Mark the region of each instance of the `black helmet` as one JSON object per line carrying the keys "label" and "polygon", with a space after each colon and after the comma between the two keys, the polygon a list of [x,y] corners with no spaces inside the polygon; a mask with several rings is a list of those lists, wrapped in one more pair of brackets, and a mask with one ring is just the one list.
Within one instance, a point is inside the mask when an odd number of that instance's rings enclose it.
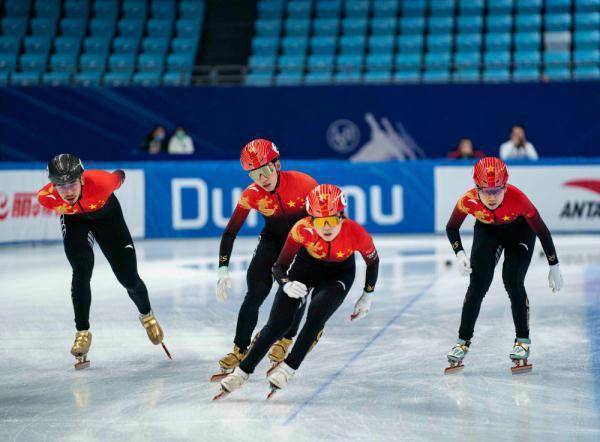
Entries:
{"label": "black helmet", "polygon": [[70,154],[60,154],[51,159],[47,167],[48,177],[53,184],[64,184],[80,178],[83,173],[84,169],[80,159],[74,155]]}

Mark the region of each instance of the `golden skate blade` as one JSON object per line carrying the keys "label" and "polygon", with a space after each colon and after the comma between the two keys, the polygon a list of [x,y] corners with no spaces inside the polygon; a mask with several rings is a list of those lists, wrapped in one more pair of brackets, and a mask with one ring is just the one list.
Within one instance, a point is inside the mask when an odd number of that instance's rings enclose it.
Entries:
{"label": "golden skate blade", "polygon": [[511,371],[513,374],[530,372],[532,369],[532,364],[528,364],[526,363],[522,365],[516,365],[512,367],[511,366]]}
{"label": "golden skate blade", "polygon": [[450,366],[445,368],[444,370],[444,374],[449,374],[461,371],[464,367],[464,364],[460,363],[456,365],[450,365]]}
{"label": "golden skate blade", "polygon": [[164,343],[161,342],[162,347],[169,359],[172,360],[172,357],[170,353]]}
{"label": "golden skate blade", "polygon": [[229,393],[224,390],[221,390],[218,394],[213,397],[212,401],[216,401],[221,399],[227,396]]}
{"label": "golden skate blade", "polygon": [[211,375],[210,380],[210,382],[219,382],[230,374],[232,373],[230,372],[222,372],[220,373],[219,373]]}
{"label": "golden skate blade", "polygon": [[269,393],[267,395],[266,399],[268,400],[272,398],[279,389],[279,388],[271,384],[271,389]]}
{"label": "golden skate blade", "polygon": [[89,367],[90,365],[90,361],[88,360],[84,361],[78,362],[74,365],[75,370],[81,370]]}

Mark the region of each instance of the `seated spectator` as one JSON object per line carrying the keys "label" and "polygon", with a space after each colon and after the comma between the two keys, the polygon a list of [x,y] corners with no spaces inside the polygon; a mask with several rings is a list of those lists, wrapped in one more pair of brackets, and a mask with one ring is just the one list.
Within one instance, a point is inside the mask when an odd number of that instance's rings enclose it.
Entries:
{"label": "seated spectator", "polygon": [[194,154],[194,146],[193,142],[191,138],[185,131],[182,126],[178,126],[175,131],[173,135],[170,139],[168,146],[168,154]]}
{"label": "seated spectator", "polygon": [[514,124],[511,130],[510,139],[501,145],[499,155],[502,160],[508,160],[527,159],[535,161],[538,160],[538,155],[534,147],[526,138],[524,125],[519,124]]}
{"label": "seated spectator", "polygon": [[461,138],[458,143],[457,148],[447,154],[447,158],[452,159],[475,159],[482,158],[486,155],[482,151],[473,149],[473,145],[471,139],[467,138]]}
{"label": "seated spectator", "polygon": [[158,125],[146,136],[141,145],[142,149],[150,154],[157,154],[161,152],[166,150],[167,141],[166,140],[166,131],[164,127],[160,125]]}

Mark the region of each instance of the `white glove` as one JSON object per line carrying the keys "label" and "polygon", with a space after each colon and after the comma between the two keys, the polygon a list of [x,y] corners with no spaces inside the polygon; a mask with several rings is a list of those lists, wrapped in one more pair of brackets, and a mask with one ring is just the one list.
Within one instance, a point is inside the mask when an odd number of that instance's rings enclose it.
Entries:
{"label": "white glove", "polygon": [[357,300],[354,307],[354,310],[350,317],[351,321],[362,318],[367,315],[370,309],[373,297],[373,292],[367,292],[363,291],[363,293]]}
{"label": "white glove", "polygon": [[216,295],[217,299],[223,302],[227,301],[227,289],[232,287],[232,281],[228,271],[228,266],[221,266],[218,270],[218,278]]}
{"label": "white glove", "polygon": [[563,288],[564,284],[563,278],[558,264],[550,265],[549,276],[548,274],[549,286],[553,292],[558,292]]}
{"label": "white glove", "polygon": [[295,298],[298,299],[303,298],[307,295],[308,291],[307,286],[301,282],[297,281],[290,281],[285,283],[283,287],[284,292],[291,298]]}
{"label": "white glove", "polygon": [[459,273],[463,276],[467,276],[472,273],[472,270],[469,259],[463,249],[456,254],[456,255],[458,262],[458,269]]}

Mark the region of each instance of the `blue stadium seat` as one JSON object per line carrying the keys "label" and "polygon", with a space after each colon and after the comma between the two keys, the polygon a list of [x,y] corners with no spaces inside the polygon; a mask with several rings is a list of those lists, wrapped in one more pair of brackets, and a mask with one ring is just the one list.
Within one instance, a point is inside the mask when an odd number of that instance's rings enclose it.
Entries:
{"label": "blue stadium seat", "polygon": [[278,19],[258,19],[255,23],[255,35],[264,37],[267,36],[279,36],[281,32],[282,21]]}
{"label": "blue stadium seat", "polygon": [[515,23],[515,27],[517,32],[531,31],[539,31],[541,27],[542,21],[541,14],[532,13],[530,14],[522,14],[516,15]]}
{"label": "blue stadium seat", "polygon": [[317,72],[308,72],[304,78],[304,84],[308,85],[323,84],[329,84],[333,82],[333,71],[319,71]]}
{"label": "blue stadium seat", "polygon": [[193,19],[179,19],[176,23],[176,33],[178,37],[191,38],[198,38],[200,34],[201,22]]}
{"label": "blue stadium seat", "polygon": [[186,86],[191,84],[191,74],[187,72],[179,71],[167,71],[162,78],[163,85],[172,86]]}
{"label": "blue stadium seat", "polygon": [[539,68],[535,67],[518,67],[512,72],[512,77],[513,81],[539,81],[541,77]]}
{"label": "blue stadium seat", "polygon": [[307,60],[307,66],[310,71],[332,71],[334,66],[334,54],[332,53],[330,54],[318,54],[310,55]]}
{"label": "blue stadium seat", "polygon": [[546,0],[545,4],[547,12],[551,12],[553,13],[557,12],[561,13],[570,11],[571,5],[571,0]]}
{"label": "blue stadium seat", "polygon": [[17,54],[12,54],[0,53],[0,71],[11,71],[15,69],[17,65]]}
{"label": "blue stadium seat", "polygon": [[513,6],[513,0],[494,0],[488,2],[489,15],[509,14],[512,12]]}
{"label": "blue stadium seat", "polygon": [[450,72],[446,69],[429,69],[424,72],[422,77],[422,81],[426,83],[444,83],[449,82],[450,78]]}
{"label": "blue stadium seat", "polygon": [[483,20],[482,16],[459,16],[456,23],[456,28],[459,33],[468,33],[481,32],[483,25]]}
{"label": "blue stadium seat", "polygon": [[565,81],[571,79],[571,72],[569,68],[565,67],[552,66],[544,69],[544,77],[552,81]]}
{"label": "blue stadium seat", "polygon": [[460,15],[467,15],[482,16],[484,7],[484,0],[459,0],[459,11]]}
{"label": "blue stadium seat", "polygon": [[533,66],[537,67],[541,65],[541,53],[537,50],[528,50],[526,51],[516,51],[514,54],[514,63],[517,68],[528,66]]}
{"label": "blue stadium seat", "polygon": [[119,72],[132,73],[135,68],[136,55],[131,53],[129,54],[111,54],[108,59],[109,69],[113,72]]}
{"label": "blue stadium seat", "polygon": [[312,37],[310,40],[311,52],[314,54],[334,54],[337,48],[336,37]]}
{"label": "blue stadium seat", "polygon": [[173,53],[184,53],[191,54],[195,55],[197,48],[198,42],[196,39],[186,38],[176,37],[178,38],[173,39],[171,45]]}
{"label": "blue stadium seat", "polygon": [[334,74],[334,83],[339,84],[343,84],[360,83],[362,79],[362,74],[360,70],[356,70],[352,71],[341,71]]}
{"label": "blue stadium seat", "polygon": [[427,6],[426,0],[413,0],[411,1],[405,1],[401,2],[402,6],[402,17],[421,17],[425,15],[425,11]]}
{"label": "blue stadium seat", "polygon": [[176,7],[176,2],[166,2],[152,1],[150,9],[152,18],[161,19],[174,20],[177,14]]}
{"label": "blue stadium seat", "polygon": [[31,29],[31,34],[39,36],[46,36],[51,37],[55,34],[56,30],[56,20],[52,18],[33,18],[30,23]]}
{"label": "blue stadium seat", "polygon": [[452,74],[452,81],[462,83],[465,82],[479,82],[481,77],[478,69],[472,68],[463,68],[456,71]]}
{"label": "blue stadium seat", "polygon": [[431,34],[427,36],[427,47],[429,52],[448,52],[452,47],[452,34],[437,35],[433,34],[432,36]]}
{"label": "blue stadium seat", "polygon": [[544,25],[546,31],[558,32],[562,32],[569,31],[571,26],[571,15],[568,13],[562,13],[548,14],[548,13],[544,15]]}
{"label": "blue stadium seat", "polygon": [[463,52],[455,54],[454,60],[454,65],[460,68],[478,68],[481,63],[481,56],[479,52]]}
{"label": "blue stadium seat", "polygon": [[394,82],[401,83],[415,83],[419,81],[421,76],[419,70],[406,70],[402,71],[398,71],[394,74],[393,78]]}
{"label": "blue stadium seat", "polygon": [[316,7],[316,13],[317,17],[322,18],[335,18],[339,16],[341,12],[341,7],[342,3],[341,0],[322,0],[317,2]]}
{"label": "blue stadium seat", "polygon": [[510,50],[512,35],[509,33],[486,33],[485,36],[485,45],[487,50]]}
{"label": "blue stadium seat", "polygon": [[54,48],[57,53],[69,54],[73,54],[77,55],[79,52],[81,44],[81,39],[74,37],[70,37],[62,36],[54,38]]}
{"label": "blue stadium seat", "polygon": [[395,59],[395,64],[398,69],[403,70],[416,70],[420,69],[421,63],[421,53],[409,53],[405,54],[401,52],[400,54],[396,54]]}
{"label": "blue stadium seat", "polygon": [[[244,83],[247,86],[268,86],[272,84],[273,78],[273,72],[251,72],[246,75]],[[164,85],[164,80],[163,83]]]}
{"label": "blue stadium seat", "polygon": [[499,33],[506,33],[511,32],[512,28],[513,20],[513,16],[508,14],[504,15],[488,15],[486,23],[488,32]]}
{"label": "blue stadium seat", "polygon": [[139,39],[134,37],[115,37],[112,45],[115,53],[120,54],[136,54],[138,51]]}
{"label": "blue stadium seat", "polygon": [[144,19],[124,18],[118,22],[117,27],[119,32],[119,36],[124,37],[128,37],[140,39],[144,31]]}
{"label": "blue stadium seat", "polygon": [[575,64],[579,66],[587,65],[589,66],[594,65],[592,66],[597,66],[600,61],[600,51],[597,49],[585,49],[581,50],[576,50],[573,55],[573,59]]}
{"label": "blue stadium seat", "polygon": [[261,18],[279,18],[283,16],[285,3],[282,1],[268,1],[270,2],[263,1],[259,1],[258,4],[258,16]]}
{"label": "blue stadium seat", "polygon": [[576,31],[574,35],[575,49],[596,49],[600,48],[600,31],[596,30],[591,31]]}
{"label": "blue stadium seat", "polygon": [[145,19],[147,15],[147,5],[145,1],[137,1],[125,0],[122,5],[122,11],[123,17],[127,18],[136,19]]}
{"label": "blue stadium seat", "polygon": [[365,65],[368,70],[387,70],[391,71],[393,66],[393,55],[390,51],[390,53],[381,54],[373,53],[367,55],[365,61]]}
{"label": "blue stadium seat", "polygon": [[368,84],[383,84],[390,83],[393,78],[392,72],[389,70],[376,70],[372,71],[367,71],[364,75],[364,82]]}
{"label": "blue stadium seat", "polygon": [[112,19],[94,18],[90,21],[89,29],[90,27],[90,35],[100,37],[110,37],[114,34],[116,26],[116,22]]}
{"label": "blue stadium seat", "polygon": [[118,87],[123,86],[127,86],[130,84],[132,75],[131,72],[111,72],[103,75],[103,84],[106,86]]}
{"label": "blue stadium seat", "polygon": [[577,13],[582,12],[597,12],[600,8],[600,0],[576,0],[575,3],[575,9]]}
{"label": "blue stadium seat", "polygon": [[397,37],[397,44],[399,52],[404,53],[419,53],[423,51],[424,40],[422,35],[401,35]]}
{"label": "blue stadium seat", "polygon": [[494,67],[483,70],[483,82],[489,82],[493,83],[498,82],[508,82],[510,79],[510,73],[508,68]]}
{"label": "blue stadium seat", "polygon": [[458,52],[462,52],[479,51],[481,47],[482,43],[482,35],[478,33],[472,34],[458,34],[456,38],[456,49]]}
{"label": "blue stadium seat", "polygon": [[545,66],[558,66],[565,67],[569,66],[570,62],[570,51],[549,51],[543,53],[543,59]]}
{"label": "blue stadium seat", "polygon": [[455,0],[430,0],[430,14],[434,16],[453,16],[455,7]]}
{"label": "blue stadium seat", "polygon": [[61,2],[52,0],[47,0],[43,1],[36,1],[34,4],[35,17],[52,19],[54,22],[59,17],[60,13]]}
{"label": "blue stadium seat", "polygon": [[363,34],[362,36],[344,36],[340,37],[339,44],[341,54],[347,54],[362,53],[365,49],[366,42],[366,38]]}
{"label": "blue stadium seat", "polygon": [[96,0],[93,4],[94,17],[101,19],[106,19],[110,20],[114,22],[119,14],[119,5],[118,0]]}
{"label": "blue stadium seat", "polygon": [[499,67],[508,68],[510,64],[511,60],[511,52],[507,50],[505,51],[486,51],[484,54],[484,63],[486,67]]}
{"label": "blue stadium seat", "polygon": [[543,0],[516,0],[515,5],[517,13],[539,13],[542,7]]}
{"label": "blue stadium seat", "polygon": [[346,0],[344,4],[344,11],[346,17],[367,17],[369,14],[369,0]]}
{"label": "blue stadium seat", "polygon": [[25,53],[20,55],[19,60],[20,71],[36,72],[40,73],[46,70],[47,59],[47,55],[41,54],[31,54]]}
{"label": "blue stadium seat", "polygon": [[453,17],[430,17],[428,21],[428,28],[430,33],[443,34],[451,33],[454,23]]}
{"label": "blue stadium seat", "polygon": [[173,71],[178,70],[191,72],[194,65],[194,54],[170,54],[167,58],[167,64],[168,70]]}
{"label": "blue stadium seat", "polygon": [[336,57],[336,66],[339,71],[354,71],[361,68],[359,67],[363,65],[363,60],[364,58],[362,53],[360,54],[341,54]]}
{"label": "blue stadium seat", "polygon": [[303,18],[310,18],[312,10],[312,3],[308,1],[303,1],[293,0],[288,2],[287,9],[288,17],[296,19]]}
{"label": "blue stadium seat", "polygon": [[149,20],[148,20],[146,28],[147,30],[147,35],[150,37],[161,37],[170,38],[172,34],[173,28],[173,21],[166,19],[158,19],[154,18]]}
{"label": "blue stadium seat", "polygon": [[29,36],[23,39],[25,52],[31,54],[41,54],[47,56],[50,51],[52,41],[49,37]]}
{"label": "blue stadium seat", "polygon": [[20,37],[6,36],[0,35],[0,53],[3,54],[14,54],[14,55],[18,54],[21,45],[21,41]]}
{"label": "blue stadium seat", "polygon": [[394,48],[394,38],[391,34],[386,36],[370,36],[368,39],[368,45],[370,53],[392,53]]}
{"label": "blue stadium seat", "polygon": [[585,80],[596,79],[600,78],[600,67],[596,66],[576,66],[573,72],[573,78],[577,80]]}
{"label": "blue stadium seat", "polygon": [[290,36],[305,36],[309,35],[311,22],[310,19],[289,19],[285,21],[284,26],[285,35]]}
{"label": "blue stadium seat", "polygon": [[164,67],[164,56],[155,54],[142,53],[138,56],[137,63],[137,67],[139,72],[155,72],[159,73],[163,71]]}
{"label": "blue stadium seat", "polygon": [[422,17],[402,17],[400,20],[400,28],[402,34],[423,34],[425,26],[425,19]]}
{"label": "blue stadium seat", "polygon": [[290,71],[303,71],[305,66],[305,55],[283,55],[278,58],[278,65],[281,70],[289,72]]}
{"label": "blue stadium seat", "polygon": [[425,54],[425,65],[427,69],[432,69],[445,68],[451,65],[451,52],[440,52],[438,53],[429,53]]}
{"label": "blue stadium seat", "polygon": [[70,53],[68,54],[53,54],[50,58],[50,67],[52,71],[57,72],[74,72],[77,67],[77,53]]}
{"label": "blue stadium seat", "polygon": [[87,18],[77,18],[63,18],[60,23],[60,28],[62,36],[67,36],[81,38],[86,34]]}
{"label": "blue stadium seat", "polygon": [[99,71],[93,72],[95,71],[87,71],[83,72],[77,73],[72,76],[72,80],[76,85],[81,86],[89,87],[90,86],[96,86],[100,85],[102,77],[102,73]]}
{"label": "blue stadium seat", "polygon": [[308,42],[308,38],[304,37],[284,37],[282,40],[282,45],[283,53],[287,55],[292,55],[305,54],[307,51]]}
{"label": "blue stadium seat", "polygon": [[278,50],[279,44],[279,38],[275,37],[254,37],[252,40],[252,52],[255,53],[267,55],[270,54],[276,54]]}
{"label": "blue stadium seat", "polygon": [[[155,54],[160,55],[165,55],[168,50],[169,46],[169,39],[163,38],[158,38],[146,37],[142,42],[142,48],[143,52]],[[173,40],[178,40],[177,38]]]}
{"label": "blue stadium seat", "polygon": [[68,86],[71,81],[71,72],[49,72],[43,74],[42,79],[42,84],[48,86]]}
{"label": "blue stadium seat", "polygon": [[314,35],[319,36],[336,36],[338,32],[339,26],[339,20],[336,18],[320,18],[313,21],[313,29]]}
{"label": "blue stadium seat", "polygon": [[248,61],[248,65],[253,72],[261,71],[262,72],[271,72],[275,69],[277,57],[274,55],[261,55],[257,54],[249,57]]}
{"label": "blue stadium seat", "polygon": [[103,37],[88,37],[84,39],[84,52],[91,54],[102,54],[106,55],[109,51],[110,47],[110,36]]}
{"label": "blue stadium seat", "polygon": [[[179,4],[179,14],[180,18],[195,20],[200,20],[204,17],[204,13],[205,9],[204,2],[194,1],[196,0],[188,1],[183,0]],[[276,14],[271,17],[280,17],[283,10],[283,2],[275,2],[280,4],[280,6],[275,6],[279,8],[278,12],[275,8],[272,12]]]}
{"label": "blue stadium seat", "polygon": [[600,12],[588,12],[586,13],[579,13],[575,14],[575,28],[577,31],[584,30],[597,30],[600,26]]}
{"label": "blue stadium seat", "polygon": [[342,20],[342,33],[345,35],[367,35],[368,21],[366,18],[346,18]]}
{"label": "blue stadium seat", "polygon": [[6,36],[22,37],[26,34],[28,25],[28,18],[22,18],[4,17],[1,22],[1,26],[2,34]]}
{"label": "blue stadium seat", "polygon": [[23,17],[29,17],[30,5],[28,1],[15,0],[11,1],[8,1],[4,3],[5,16],[14,18]]}
{"label": "blue stadium seat", "polygon": [[516,50],[539,49],[541,42],[541,36],[539,32],[516,32],[515,35],[514,42]]}
{"label": "blue stadium seat", "polygon": [[146,86],[144,87],[153,86],[157,86],[161,84],[162,76],[160,72],[138,72],[133,75],[131,84],[135,86]]}
{"label": "blue stadium seat", "polygon": [[399,3],[395,0],[379,0],[372,3],[374,17],[396,17],[399,9]]}
{"label": "blue stadium seat", "polygon": [[79,62],[79,66],[82,72],[92,72],[100,73],[104,71],[106,66],[107,58],[107,53],[90,53],[84,52],[81,56]]}
{"label": "blue stadium seat", "polygon": [[282,72],[278,74],[275,78],[275,84],[282,86],[291,86],[300,85],[302,81],[303,76],[301,72],[293,71],[295,72]]}
{"label": "blue stadium seat", "polygon": [[11,85],[18,86],[34,86],[39,84],[40,78],[40,73],[36,72],[12,72],[10,76],[10,81]]}
{"label": "blue stadium seat", "polygon": [[386,35],[395,34],[397,26],[397,21],[395,17],[383,17],[379,18],[375,18],[371,20],[371,33],[375,35]]}

